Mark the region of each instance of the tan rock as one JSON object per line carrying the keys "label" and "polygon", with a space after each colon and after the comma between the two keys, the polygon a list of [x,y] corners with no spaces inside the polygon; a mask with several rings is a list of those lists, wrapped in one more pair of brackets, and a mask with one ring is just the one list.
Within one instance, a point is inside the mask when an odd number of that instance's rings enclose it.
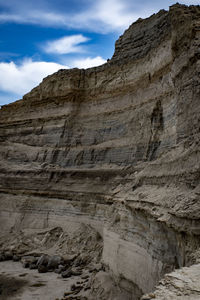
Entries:
{"label": "tan rock", "polygon": [[[36,234],[36,243],[42,247],[55,250],[70,237],[69,249],[73,255],[79,247],[84,252],[89,250],[97,256],[101,254],[101,243],[97,240],[103,238],[103,262],[113,280],[134,299],[134,293],[137,289],[137,298],[144,293],[151,293],[162,277],[175,269],[190,266],[199,260],[200,233],[200,110],[199,99],[200,93],[199,64],[200,26],[200,7],[175,4],[168,12],[161,11],[147,19],[138,21],[129,27],[116,43],[116,48],[112,59],[102,66],[85,70],[81,69],[61,70],[43,80],[41,84],[23,97],[23,99],[2,107],[0,111],[0,233],[9,245],[12,234],[19,240],[19,230],[47,230],[42,239]],[[19,247],[25,251],[35,244],[31,238],[27,244]],[[60,232],[48,230],[53,228],[61,228]],[[164,282],[164,293],[168,282],[166,278]],[[27,242],[30,233],[24,238]]]}

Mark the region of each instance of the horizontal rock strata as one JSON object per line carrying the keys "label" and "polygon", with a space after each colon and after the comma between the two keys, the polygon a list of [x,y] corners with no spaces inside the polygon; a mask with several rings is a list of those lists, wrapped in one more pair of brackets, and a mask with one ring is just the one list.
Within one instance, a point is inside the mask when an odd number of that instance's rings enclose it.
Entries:
{"label": "horizontal rock strata", "polygon": [[104,241],[103,260],[117,284],[137,297],[152,290],[164,274],[178,268],[195,263],[200,243],[200,179],[200,107],[199,103],[200,91],[200,52],[200,6],[189,6],[177,5],[171,7],[169,12],[162,11],[144,20],[140,19],[129,27],[116,43],[116,48],[112,59],[102,66],[85,70],[81,69],[61,70],[43,80],[41,84],[23,97],[23,99],[2,107],[0,113],[0,228],[4,230],[27,228],[43,228],[59,226],[68,232],[73,232],[80,223],[89,224],[101,233]]}

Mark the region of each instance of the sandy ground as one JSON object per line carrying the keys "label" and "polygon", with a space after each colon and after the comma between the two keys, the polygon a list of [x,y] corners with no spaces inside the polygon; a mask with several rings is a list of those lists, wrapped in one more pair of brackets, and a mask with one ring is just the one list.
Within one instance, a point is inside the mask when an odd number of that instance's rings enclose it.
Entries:
{"label": "sandy ground", "polygon": [[54,300],[58,298],[62,298],[65,291],[70,289],[71,285],[76,282],[77,278],[72,277],[68,279],[64,279],[59,275],[55,273],[51,272],[41,274],[36,270],[31,270],[23,268],[20,262],[6,261],[0,263],[0,289],[1,293],[0,296],[0,300],[8,299],[23,300]]}

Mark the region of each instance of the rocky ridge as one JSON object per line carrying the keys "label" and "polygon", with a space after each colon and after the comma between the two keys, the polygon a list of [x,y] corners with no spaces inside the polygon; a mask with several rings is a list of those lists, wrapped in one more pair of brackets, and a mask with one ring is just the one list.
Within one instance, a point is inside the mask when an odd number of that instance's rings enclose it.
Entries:
{"label": "rocky ridge", "polygon": [[[104,267],[92,280],[91,299],[118,299],[113,286],[126,293],[125,299],[139,299],[142,294],[151,292],[165,274],[183,267],[189,267],[188,276],[198,275],[198,266],[200,239],[200,197],[200,107],[199,103],[200,89],[199,69],[200,21],[200,7],[175,4],[168,11],[162,11],[144,20],[140,19],[129,27],[116,43],[115,53],[108,63],[96,68],[63,70],[45,78],[41,84],[23,97],[23,99],[2,107],[0,111],[0,222],[4,242],[10,231],[18,232],[25,229],[38,230],[59,227],[70,237],[83,226],[90,226],[101,235],[103,242],[102,262]],[[167,299],[167,279],[163,279],[163,288],[158,287],[158,292],[143,299]],[[173,299],[188,299],[183,297],[185,291],[182,287]],[[105,282],[113,282],[102,291],[98,287],[106,286]],[[175,278],[173,274],[168,276],[172,286]],[[188,287],[189,299],[196,299],[196,295],[190,294]]]}

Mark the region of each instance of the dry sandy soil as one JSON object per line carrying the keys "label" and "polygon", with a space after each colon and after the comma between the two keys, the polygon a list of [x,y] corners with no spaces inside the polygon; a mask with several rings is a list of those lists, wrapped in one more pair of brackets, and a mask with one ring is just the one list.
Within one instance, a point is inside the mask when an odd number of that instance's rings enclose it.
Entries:
{"label": "dry sandy soil", "polygon": [[36,270],[24,269],[20,262],[6,261],[0,263],[0,299],[3,300],[9,299],[22,300],[41,300],[39,299],[48,300],[54,300],[60,298],[62,298],[65,291],[70,289],[70,286],[79,279],[76,277],[72,277],[68,279],[64,279],[59,275],[55,273],[51,272],[41,274]]}

